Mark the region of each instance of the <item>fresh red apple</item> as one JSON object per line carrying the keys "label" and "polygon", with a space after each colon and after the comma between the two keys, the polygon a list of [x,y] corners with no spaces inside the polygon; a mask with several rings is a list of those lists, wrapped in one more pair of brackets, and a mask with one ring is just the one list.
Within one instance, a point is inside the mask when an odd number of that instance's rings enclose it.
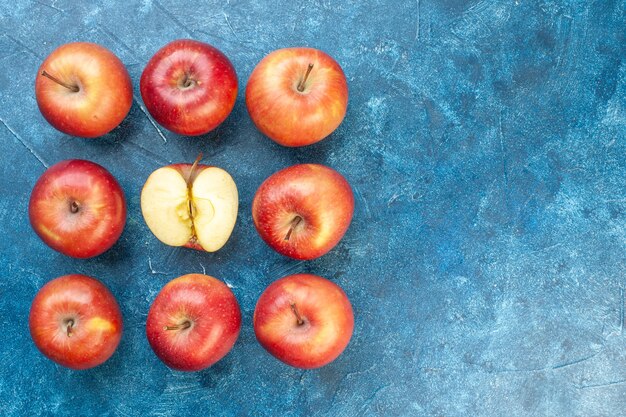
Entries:
{"label": "fresh red apple", "polygon": [[238,192],[235,182],[229,174],[221,168],[199,164],[200,157],[192,164],[175,164],[160,168],[151,174],[144,185],[141,195],[141,207],[143,216],[150,230],[162,242],[171,246],[183,246],[210,252],[217,251],[227,242],[235,225],[238,212]]}
{"label": "fresh red apple", "polygon": [[265,57],[252,72],[246,88],[246,102],[249,114],[257,127],[261,132],[283,146],[293,147],[309,145],[317,142],[328,136],[340,125],[346,113],[348,98],[348,88],[346,78],[339,64],[327,54],[317,49],[299,47],[276,50]]}
{"label": "fresh red apple", "polygon": [[289,167],[274,174],[264,181],[257,191],[252,204],[252,215],[255,226],[261,237],[267,244],[281,254],[297,259],[306,260],[317,258],[327,253],[341,240],[348,228],[354,211],[354,198],[350,185],[342,175],[327,166],[313,164],[302,164]]}
{"label": "fresh red apple", "polygon": [[254,330],[258,341],[269,353],[288,365],[305,369],[319,368],[333,361],[344,351],[350,340],[354,327],[354,320],[352,307],[344,291],[336,284],[324,278],[309,274],[295,274],[280,279],[272,283],[263,293],[258,300],[253,317]]}
{"label": "fresh red apple", "polygon": [[239,335],[241,324],[241,314],[237,300],[228,286],[218,279],[203,274],[188,274],[172,280],[160,291],[149,310],[146,325],[147,338],[156,355],[170,368],[183,371],[197,371],[209,367],[221,359],[231,350]]}
{"label": "fresh red apple", "polygon": [[119,125],[131,108],[133,96],[131,79],[123,63],[109,50],[97,44],[84,42],[75,42],[60,46],[47,57],[39,69],[35,85],[36,100],[43,116],[51,125],[60,131],[70,135],[91,138],[104,135]]}
{"label": "fresh red apple", "polygon": [[237,95],[238,85],[235,69],[226,56],[211,45],[193,40],[183,39],[173,41],[162,48],[150,59],[141,76],[140,83],[140,91],[146,107],[154,119],[164,127],[178,134],[192,136],[205,134],[214,129],[226,119],[233,109]]}
{"label": "fresh red apple", "polygon": [[36,346],[46,357],[63,366],[74,369],[86,369],[98,366],[110,358],[115,351],[121,339],[123,327],[121,312],[114,296],[99,280],[83,275],[76,274],[58,277],[44,285],[34,298],[30,311],[29,324],[31,336]]}
{"label": "fresh red apple", "polygon": [[114,177],[104,168],[96,163],[84,160],[66,160],[53,165],[38,179],[31,194],[29,209],[30,222],[34,230],[48,246],[68,256],[76,258],[90,258],[101,254],[110,248],[119,238],[126,222],[126,205],[123,191]]}

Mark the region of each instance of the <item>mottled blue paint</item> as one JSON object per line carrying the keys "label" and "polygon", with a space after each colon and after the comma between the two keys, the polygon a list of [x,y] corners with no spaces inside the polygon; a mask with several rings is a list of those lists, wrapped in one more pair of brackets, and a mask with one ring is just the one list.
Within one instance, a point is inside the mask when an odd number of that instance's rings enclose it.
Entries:
{"label": "mottled blue paint", "polygon": [[[359,1],[345,0],[215,1],[145,0],[141,2],[58,0],[15,0],[0,4],[0,136],[2,143],[0,218],[4,237],[0,242],[0,318],[3,326],[0,347],[0,414],[4,416],[64,415],[403,416],[626,416],[626,333],[624,329],[624,294],[626,286],[626,89],[624,1],[476,0]],[[295,44],[323,48],[340,62],[348,76],[351,96],[346,120],[330,139],[304,149],[284,149],[260,135],[247,116],[242,92],[254,65],[270,51]],[[311,262],[294,262],[275,253],[262,242],[253,229],[249,205],[257,187],[269,174],[296,162],[325,163],[342,172],[354,186],[357,203],[355,220],[341,244],[325,257]],[[81,261],[67,258],[48,249],[29,228],[26,208],[31,188],[45,166],[67,158],[86,158],[106,166],[120,181],[128,197],[129,219],[124,234],[113,250],[96,259]],[[256,342],[250,322],[257,297],[273,279],[302,270],[325,276],[343,286],[353,302],[357,320],[353,339],[343,357],[315,372],[292,369],[271,358]],[[79,40],[98,42],[115,51],[127,65],[134,82],[136,101],[127,120],[111,134],[100,140],[73,139],[52,129],[39,114],[33,94],[34,75],[43,58],[60,44]],[[146,62],[161,45],[184,36],[213,43],[233,60],[242,88],[232,116],[215,132],[200,138],[184,138],[156,128],[143,112],[137,83]],[[241,304],[245,326],[232,352],[212,369],[192,374],[169,371],[152,353],[144,336],[145,313],[164,283],[181,274],[205,271],[230,283]],[[240,218],[229,243],[216,255],[165,247],[150,234],[139,211],[139,190],[149,174],[163,163],[193,161],[200,150],[206,161],[229,170],[238,183],[241,197]],[[82,373],[64,369],[45,359],[33,346],[26,326],[30,303],[38,289],[51,278],[76,271],[104,280],[121,303],[126,327],[118,352],[105,365]]]}

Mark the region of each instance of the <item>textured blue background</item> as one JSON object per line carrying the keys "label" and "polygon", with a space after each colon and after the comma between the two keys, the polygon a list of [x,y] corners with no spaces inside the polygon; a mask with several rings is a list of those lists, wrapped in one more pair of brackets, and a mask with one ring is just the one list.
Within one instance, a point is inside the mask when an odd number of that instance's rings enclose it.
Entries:
{"label": "textured blue background", "polygon": [[[626,86],[624,1],[422,0],[413,1],[247,0],[189,2],[166,0],[84,2],[77,0],[15,1],[0,4],[0,138],[2,142],[0,305],[0,415],[81,415],[402,416],[626,416],[626,336],[624,318],[626,278]],[[351,96],[346,120],[330,139],[304,149],[284,149],[262,136],[248,119],[242,92],[255,63],[275,48],[299,45],[318,47],[338,59],[348,76]],[[340,245],[323,258],[310,262],[291,261],[273,252],[256,235],[249,210],[255,189],[272,172],[298,162],[326,163],[343,173],[353,185],[357,202],[354,222]],[[84,261],[70,259],[48,249],[30,229],[26,211],[31,188],[46,166],[67,158],[84,158],[103,164],[119,179],[128,197],[128,223],[120,242],[104,256]],[[347,291],[357,315],[354,338],[343,356],[322,370],[294,370],[273,359],[256,343],[250,322],[257,297],[272,280],[303,270],[333,279]],[[192,37],[216,45],[232,59],[240,78],[240,95],[231,117],[215,132],[200,138],[179,137],[156,127],[146,115],[138,90],[139,75],[150,56],[169,40]],[[35,73],[43,58],[62,43],[80,40],[97,42],[113,50],[126,64],[135,85],[135,102],[128,118],[112,134],[96,141],[65,136],[48,125],[37,110],[33,88]],[[244,321],[241,336],[230,355],[209,370],[188,374],[170,371],[152,354],[143,332],[148,307],[163,284],[180,274],[206,271],[230,284],[242,306]],[[151,235],[140,214],[138,193],[151,171],[170,162],[193,161],[200,150],[206,161],[229,170],[240,188],[240,219],[228,244],[216,255],[166,247]],[[53,277],[74,272],[92,275],[104,281],[120,301],[126,329],[118,351],[106,365],[77,373],[48,362],[33,346],[26,326],[30,303],[38,289]]]}

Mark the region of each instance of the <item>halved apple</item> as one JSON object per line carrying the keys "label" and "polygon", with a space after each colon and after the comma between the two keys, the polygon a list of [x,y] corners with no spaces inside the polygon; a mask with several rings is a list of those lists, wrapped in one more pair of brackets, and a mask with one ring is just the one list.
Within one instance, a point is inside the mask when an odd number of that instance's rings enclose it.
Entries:
{"label": "halved apple", "polygon": [[183,246],[205,251],[213,252],[223,247],[232,233],[238,215],[238,192],[235,182],[229,174],[221,168],[198,164],[200,156],[194,164],[176,164],[160,168],[151,174],[144,185],[141,195],[141,207],[143,216],[150,230],[162,242],[171,246]]}

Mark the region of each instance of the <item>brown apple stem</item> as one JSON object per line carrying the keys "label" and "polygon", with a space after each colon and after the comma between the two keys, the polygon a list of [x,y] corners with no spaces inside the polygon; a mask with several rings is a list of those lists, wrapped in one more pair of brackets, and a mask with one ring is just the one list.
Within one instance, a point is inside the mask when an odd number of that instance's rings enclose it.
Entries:
{"label": "brown apple stem", "polygon": [[75,323],[73,319],[69,319],[65,321],[67,326],[66,329],[67,337],[71,337],[72,335],[72,329]]}
{"label": "brown apple stem", "polygon": [[195,242],[197,238],[195,228],[194,218],[195,216],[195,208],[193,203],[192,188],[192,184],[197,167],[203,156],[202,152],[200,152],[197,157],[192,166],[189,172],[189,175],[186,181],[188,189],[188,212],[191,223],[192,241]]}
{"label": "brown apple stem", "polygon": [[297,321],[297,324],[300,326],[304,324],[304,320],[302,318],[299,313],[295,303],[291,303],[290,305],[293,312],[296,317]]}
{"label": "brown apple stem", "polygon": [[298,216],[297,216],[292,220],[290,227],[290,228],[285,237],[284,240],[287,241],[289,240],[296,226],[303,220],[302,217]]}
{"label": "brown apple stem", "polygon": [[80,206],[77,202],[73,200],[70,204],[70,212],[74,214],[78,212],[80,208]]}
{"label": "brown apple stem", "polygon": [[297,90],[300,92],[304,92],[305,86],[305,84],[313,68],[314,64],[310,63],[309,64],[307,70],[303,78],[299,83],[297,87]]}
{"label": "brown apple stem", "polygon": [[189,328],[190,326],[191,328],[191,322],[188,320],[187,320],[182,323],[177,325],[170,326],[166,326],[165,325],[164,330],[184,330]]}
{"label": "brown apple stem", "polygon": [[54,76],[43,70],[41,73],[42,76],[44,76],[70,90],[73,92],[79,92],[80,88],[76,85],[71,85],[64,82]]}
{"label": "brown apple stem", "polygon": [[184,88],[188,88],[194,85],[195,84],[195,80],[191,78],[190,78],[188,74],[185,74],[185,75],[181,83],[181,86]]}
{"label": "brown apple stem", "polygon": [[197,157],[192,166],[189,172],[189,176],[186,181],[189,188],[191,189],[191,185],[193,177],[199,163],[203,156],[202,152],[200,152]]}

